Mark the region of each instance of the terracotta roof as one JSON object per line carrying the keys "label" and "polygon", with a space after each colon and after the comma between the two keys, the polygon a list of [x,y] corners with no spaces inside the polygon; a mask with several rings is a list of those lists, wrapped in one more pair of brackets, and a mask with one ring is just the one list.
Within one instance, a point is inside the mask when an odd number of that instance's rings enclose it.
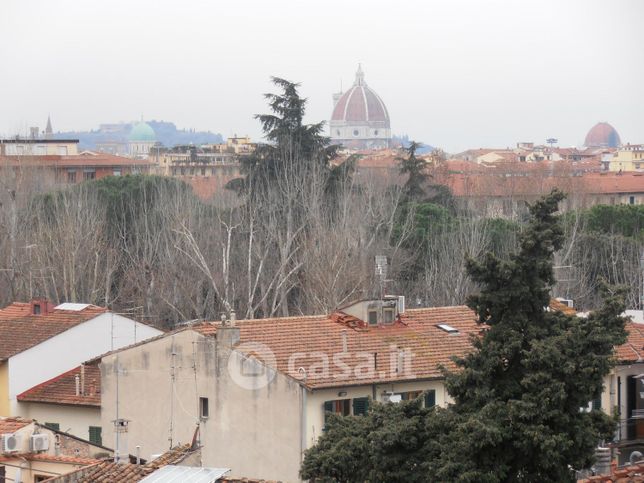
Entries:
{"label": "terracotta roof", "polygon": [[549,306],[550,310],[559,311],[567,315],[576,315],[577,311],[573,308],[568,306],[567,304],[555,299],[551,299]]}
{"label": "terracotta roof", "polygon": [[[342,322],[345,314],[333,314],[329,316],[304,316],[266,319],[242,320],[235,322],[240,329],[240,343],[249,342],[264,344],[273,352],[278,370],[313,388],[342,386],[411,379],[442,378],[441,365],[454,369],[453,356],[464,356],[471,348],[470,336],[479,334],[482,327],[476,321],[474,313],[466,306],[427,308],[407,310],[397,322],[391,325],[365,328]],[[351,370],[349,375],[339,371],[331,364],[328,372],[310,372],[305,377],[296,370],[300,367],[310,368],[319,365],[321,351],[333,361],[333,355],[343,353],[343,333],[347,339],[347,356],[340,356]],[[190,327],[205,335],[211,335],[220,323],[203,323]],[[457,329],[458,333],[448,333],[436,324],[447,324]],[[403,351],[403,366],[398,369],[399,351]]]}
{"label": "terracotta roof", "polygon": [[104,308],[90,305],[79,311],[54,309],[49,312],[43,308],[45,313],[32,316],[29,303],[16,302],[0,310],[0,362],[28,349],[81,323],[90,320],[108,310]]}
{"label": "terracotta roof", "polygon": [[33,423],[33,421],[28,419],[24,419],[19,417],[4,417],[0,419],[0,434],[13,433]]}
{"label": "terracotta roof", "polygon": [[592,476],[586,479],[578,480],[578,483],[592,483],[596,482],[615,483],[640,483],[644,482],[644,463],[639,463],[634,465],[630,465],[618,468],[614,462],[611,466],[611,475],[602,475]]}
{"label": "terracotta roof", "polygon": [[17,399],[22,402],[31,402],[48,403],[68,405],[100,407],[100,384],[101,378],[99,369],[97,365],[84,365],[84,386],[81,390],[84,394],[76,395],[76,375],[82,382],[81,373],[81,365],[56,377],[37,385],[18,395]]}
{"label": "terracotta roof", "polygon": [[189,442],[187,444],[173,448],[157,458],[143,465],[138,465],[130,463],[123,463],[121,464],[106,460],[92,466],[80,469],[75,472],[64,475],[47,480],[52,483],[59,481],[69,481],[68,479],[73,476],[73,481],[77,483],[137,483],[151,473],[156,470],[164,466],[179,463],[193,451]]}
{"label": "terracotta roof", "polygon": [[511,164],[501,167],[476,166],[464,161],[448,161],[439,169],[432,171],[435,181],[449,186],[453,194],[460,197],[500,197],[523,196],[539,196],[547,193],[556,187],[566,192],[591,195],[629,193],[644,193],[644,173],[615,173],[611,172],[599,173],[591,166],[597,163],[590,162],[572,163],[561,161],[556,162]]}
{"label": "terracotta roof", "polygon": [[626,329],[628,333],[628,337],[626,342],[616,348],[616,355],[620,363],[641,362],[644,358],[644,325],[627,321],[626,325]]}

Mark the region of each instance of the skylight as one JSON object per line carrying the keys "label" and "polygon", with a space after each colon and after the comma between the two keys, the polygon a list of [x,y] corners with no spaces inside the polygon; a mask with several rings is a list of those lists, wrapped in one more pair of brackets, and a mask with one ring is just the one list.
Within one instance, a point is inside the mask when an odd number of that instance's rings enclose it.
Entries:
{"label": "skylight", "polygon": [[88,307],[89,305],[90,304],[74,303],[63,303],[55,307],[55,309],[60,310],[77,311],[81,311]]}
{"label": "skylight", "polygon": [[458,333],[459,332],[458,329],[455,328],[447,324],[438,324],[435,326],[446,332],[452,334]]}

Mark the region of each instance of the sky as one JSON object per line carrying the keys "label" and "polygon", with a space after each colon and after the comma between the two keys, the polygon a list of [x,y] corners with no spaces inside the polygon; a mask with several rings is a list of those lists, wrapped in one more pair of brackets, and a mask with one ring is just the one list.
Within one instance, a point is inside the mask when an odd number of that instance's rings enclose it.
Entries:
{"label": "sky", "polygon": [[619,131],[623,142],[644,143],[644,0],[433,0],[415,1],[191,0],[0,0],[0,136],[23,134],[36,125],[43,129],[49,114],[55,131],[97,129],[98,124],[139,119],[172,121],[179,127],[261,138],[260,124],[252,116],[268,111],[262,94],[275,91],[269,78],[275,76],[301,83],[300,93],[308,99],[306,122],[328,121],[332,110],[332,93],[351,86],[359,62],[363,67],[367,84],[379,94],[389,110],[392,131],[455,153],[469,148],[514,146],[519,141],[543,142],[555,136],[562,146],[581,146],[587,131],[597,122],[608,121]]}

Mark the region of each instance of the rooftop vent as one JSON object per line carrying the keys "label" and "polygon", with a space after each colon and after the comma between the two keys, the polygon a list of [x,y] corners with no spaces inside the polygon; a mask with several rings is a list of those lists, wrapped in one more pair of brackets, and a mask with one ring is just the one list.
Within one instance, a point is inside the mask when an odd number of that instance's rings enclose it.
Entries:
{"label": "rooftop vent", "polygon": [[455,334],[459,333],[459,330],[447,324],[437,324],[436,327],[450,334]]}

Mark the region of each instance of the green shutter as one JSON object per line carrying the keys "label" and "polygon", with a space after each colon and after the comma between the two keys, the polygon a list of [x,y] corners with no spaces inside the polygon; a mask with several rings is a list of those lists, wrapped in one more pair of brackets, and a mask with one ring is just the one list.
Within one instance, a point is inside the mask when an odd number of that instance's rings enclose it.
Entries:
{"label": "green shutter", "polygon": [[324,425],[322,429],[322,431],[326,431],[326,426],[329,414],[334,412],[334,401],[325,401],[323,405],[324,409]]}
{"label": "green shutter", "polygon": [[94,444],[97,445],[102,446],[102,427],[90,426],[89,429],[89,441]]}
{"label": "green shutter", "polygon": [[50,429],[58,431],[60,430],[60,426],[59,423],[44,422],[44,426]]}
{"label": "green shutter", "polygon": [[361,398],[353,398],[353,415],[364,415],[368,412],[369,400],[366,396]]}
{"label": "green shutter", "polygon": [[430,408],[436,405],[436,394],[435,390],[428,390],[425,394],[425,406],[426,408]]}

